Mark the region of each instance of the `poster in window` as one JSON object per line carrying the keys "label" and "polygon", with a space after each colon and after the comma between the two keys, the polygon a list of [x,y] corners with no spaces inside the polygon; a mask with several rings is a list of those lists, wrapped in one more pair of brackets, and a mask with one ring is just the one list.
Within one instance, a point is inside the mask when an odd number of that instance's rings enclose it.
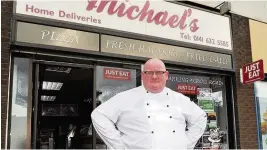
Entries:
{"label": "poster in window", "polygon": [[211,92],[212,94],[212,89],[210,88],[198,88],[197,91],[197,95],[198,93],[197,97],[200,101],[200,99],[205,100],[212,100],[212,96]]}
{"label": "poster in window", "polygon": [[198,103],[199,103],[199,107],[201,108],[206,112],[214,112],[214,102],[210,100],[200,99]]}

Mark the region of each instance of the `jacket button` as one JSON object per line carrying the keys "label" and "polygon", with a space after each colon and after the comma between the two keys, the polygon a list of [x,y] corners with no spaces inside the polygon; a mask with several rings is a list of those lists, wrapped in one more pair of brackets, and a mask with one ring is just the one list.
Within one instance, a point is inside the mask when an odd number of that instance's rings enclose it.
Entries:
{"label": "jacket button", "polygon": [[169,105],[166,106],[169,107]]}
{"label": "jacket button", "polygon": [[147,103],[147,107],[149,104],[150,103]]}
{"label": "jacket button", "polygon": [[155,131],[151,131],[152,135],[154,132]]}
{"label": "jacket button", "polygon": [[172,118],[172,116],[169,117]]}
{"label": "jacket button", "polygon": [[147,117],[150,118],[150,116]]}
{"label": "jacket button", "polygon": [[168,93],[167,94],[168,96]]}
{"label": "jacket button", "polygon": [[173,130],[173,133],[175,133],[175,130]]}

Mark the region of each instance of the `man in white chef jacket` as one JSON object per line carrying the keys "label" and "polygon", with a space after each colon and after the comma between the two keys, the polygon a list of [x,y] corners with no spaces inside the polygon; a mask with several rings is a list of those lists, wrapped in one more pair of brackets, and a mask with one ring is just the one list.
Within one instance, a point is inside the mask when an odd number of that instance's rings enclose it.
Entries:
{"label": "man in white chef jacket", "polygon": [[[166,87],[165,87],[168,76],[164,63],[158,59],[154,58],[146,61],[142,74],[143,85],[123,92],[119,93],[107,101],[96,108],[91,115],[93,124],[98,134],[110,149],[193,149],[195,145],[204,132],[207,121],[206,113],[187,97]],[[187,125],[188,130],[185,129]]]}

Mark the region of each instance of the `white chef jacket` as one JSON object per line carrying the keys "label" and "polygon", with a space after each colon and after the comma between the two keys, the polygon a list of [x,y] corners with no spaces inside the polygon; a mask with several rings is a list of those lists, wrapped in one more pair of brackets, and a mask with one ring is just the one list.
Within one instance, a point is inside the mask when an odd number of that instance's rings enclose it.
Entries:
{"label": "white chef jacket", "polygon": [[[105,143],[110,149],[193,149],[196,143],[204,132],[207,121],[206,113],[186,96],[165,87],[163,91],[157,94],[147,92],[143,86],[142,86],[119,93],[110,99],[96,108],[91,115],[92,121],[96,131]],[[188,131],[185,130],[187,124]]]}

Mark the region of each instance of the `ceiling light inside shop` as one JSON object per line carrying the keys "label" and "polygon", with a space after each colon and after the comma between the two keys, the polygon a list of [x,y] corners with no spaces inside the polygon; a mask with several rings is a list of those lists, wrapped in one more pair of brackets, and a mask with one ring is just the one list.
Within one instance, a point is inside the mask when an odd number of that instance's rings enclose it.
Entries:
{"label": "ceiling light inside shop", "polygon": [[60,90],[63,84],[64,83],[56,82],[51,82],[43,81],[42,88],[44,90]]}
{"label": "ceiling light inside shop", "polygon": [[57,96],[50,96],[42,95],[41,98],[42,101],[55,101],[56,97]]}
{"label": "ceiling light inside shop", "polygon": [[70,73],[71,69],[71,68],[64,67],[50,66],[45,69],[47,71],[57,72]]}

